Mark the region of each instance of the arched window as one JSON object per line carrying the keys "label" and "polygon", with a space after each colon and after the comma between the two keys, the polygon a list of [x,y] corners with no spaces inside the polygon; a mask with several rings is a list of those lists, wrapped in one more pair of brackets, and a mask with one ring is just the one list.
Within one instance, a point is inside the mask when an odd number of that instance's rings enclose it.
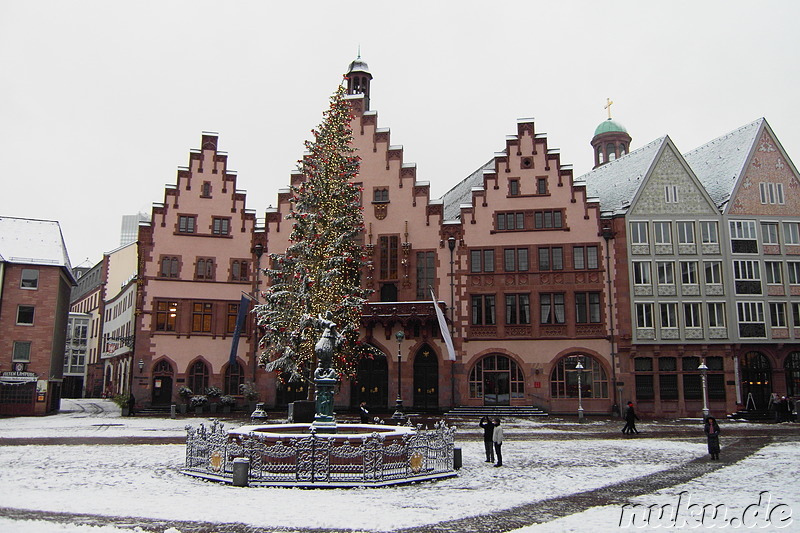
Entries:
{"label": "arched window", "polygon": [[223,394],[228,395],[236,395],[240,394],[239,390],[239,386],[244,383],[244,374],[241,366],[237,361],[235,361],[226,367],[224,375]]}
{"label": "arched window", "polygon": [[800,395],[800,352],[791,352],[786,358],[784,364],[785,368],[786,384],[787,396],[794,397]]}
{"label": "arched window", "polygon": [[614,143],[607,143],[606,148],[606,154],[608,161],[612,161],[616,159],[616,148]]}
{"label": "arched window", "polygon": [[596,150],[597,154],[597,163],[601,165],[604,161],[604,154],[602,149],[602,145],[598,145]]}
{"label": "arched window", "polygon": [[469,384],[470,398],[482,398],[485,405],[509,405],[512,398],[524,398],[524,376],[518,365],[509,357],[499,354],[493,354],[485,357],[476,363],[470,372]]}
{"label": "arched window", "polygon": [[608,380],[605,370],[599,361],[588,355],[570,355],[562,358],[557,362],[551,376],[551,398],[578,398],[578,372],[575,368],[579,360],[584,368],[580,371],[581,375],[581,397],[586,398],[608,398]]}
{"label": "arched window", "polygon": [[208,385],[209,377],[209,371],[207,365],[202,361],[196,361],[190,368],[187,384],[194,394],[203,394]]}

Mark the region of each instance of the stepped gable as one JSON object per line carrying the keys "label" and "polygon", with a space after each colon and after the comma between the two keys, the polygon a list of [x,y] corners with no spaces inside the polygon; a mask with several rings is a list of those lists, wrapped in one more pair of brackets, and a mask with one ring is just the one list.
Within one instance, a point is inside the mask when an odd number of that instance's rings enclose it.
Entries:
{"label": "stepped gable", "polygon": [[763,117],[732,131],[682,155],[708,192],[717,206],[721,208],[728,203],[744,170],[748,160],[761,131],[766,127],[766,121]]}
{"label": "stepped gable", "polygon": [[[485,192],[488,188],[499,189],[500,177],[512,172],[524,170],[536,170],[548,173],[552,168],[557,170],[557,186],[561,187],[565,184],[573,185],[572,172],[572,165],[562,165],[560,161],[560,150],[547,148],[547,133],[536,133],[533,118],[517,119],[517,135],[506,136],[506,146],[503,151],[495,153],[494,158],[479,168],[443,195],[442,200],[444,207],[444,220],[451,221],[462,219],[465,212],[474,212],[473,208],[479,205],[477,198],[485,198],[479,203],[483,207],[487,206]],[[532,149],[524,151],[522,139],[527,136],[531,138]],[[577,188],[573,187],[573,201]],[[576,185],[582,188],[582,183]]]}
{"label": "stepped gable", "polygon": [[664,136],[618,159],[609,162],[577,178],[576,182],[584,183],[589,197],[598,198],[603,212],[615,213],[628,210],[641,185],[645,182],[665,144],[670,141],[668,137]]}

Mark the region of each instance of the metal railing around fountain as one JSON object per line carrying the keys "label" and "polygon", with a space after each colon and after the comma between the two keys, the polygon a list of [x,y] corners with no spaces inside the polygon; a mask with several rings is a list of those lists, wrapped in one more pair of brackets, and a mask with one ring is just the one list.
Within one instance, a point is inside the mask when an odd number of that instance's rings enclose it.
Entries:
{"label": "metal railing around fountain", "polygon": [[280,486],[334,486],[389,485],[454,476],[454,444],[456,428],[447,426],[442,420],[431,429],[407,426],[392,432],[375,432],[339,439],[326,435],[309,434],[283,435],[276,439],[253,432],[231,438],[231,434],[219,421],[213,421],[209,428],[201,424],[197,429],[187,425],[186,459],[183,473],[215,481],[231,482],[233,478],[233,467],[235,459],[244,458],[249,460],[248,484]]}

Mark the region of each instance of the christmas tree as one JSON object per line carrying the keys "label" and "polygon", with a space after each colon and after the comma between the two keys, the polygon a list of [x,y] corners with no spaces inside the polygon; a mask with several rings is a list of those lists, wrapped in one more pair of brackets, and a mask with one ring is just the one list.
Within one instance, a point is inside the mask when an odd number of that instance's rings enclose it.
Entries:
{"label": "christmas tree", "polygon": [[264,333],[261,342],[261,362],[268,371],[279,371],[283,379],[295,380],[307,377],[314,365],[314,348],[323,318],[334,322],[342,336],[330,365],[341,376],[353,376],[359,358],[371,352],[371,348],[359,340],[361,312],[369,292],[360,286],[360,270],[366,264],[359,238],[364,226],[361,202],[361,188],[353,183],[359,172],[359,158],[352,149],[351,108],[345,97],[345,89],[341,84],[330,100],[330,107],[323,115],[323,121],[317,130],[312,130],[313,140],[305,143],[308,153],[299,163],[305,180],[292,187],[291,210],[286,219],[293,221],[290,244],[285,253],[271,253],[272,266],[267,271],[271,283],[265,294],[265,303],[256,307],[257,320]]}

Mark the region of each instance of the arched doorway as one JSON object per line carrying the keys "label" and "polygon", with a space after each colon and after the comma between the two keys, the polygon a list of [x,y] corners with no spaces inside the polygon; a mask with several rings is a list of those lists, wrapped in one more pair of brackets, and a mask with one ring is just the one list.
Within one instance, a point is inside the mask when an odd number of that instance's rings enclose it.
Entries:
{"label": "arched doorway", "polygon": [[351,385],[351,407],[357,407],[363,400],[370,407],[380,409],[388,409],[388,364],[385,354],[379,353],[371,357],[364,357],[359,361],[356,376]]}
{"label": "arched doorway", "polygon": [[413,406],[418,409],[435,409],[439,407],[438,391],[439,369],[438,358],[431,348],[427,344],[422,346],[415,356],[413,370],[414,381]]}
{"label": "arched doorway", "polygon": [[192,390],[195,395],[203,395],[208,387],[209,379],[209,370],[207,365],[203,360],[198,360],[191,365],[187,379],[187,385]]}
{"label": "arched doorway", "polygon": [[484,405],[510,405],[512,398],[524,398],[524,377],[518,365],[510,358],[501,354],[493,354],[485,357],[477,362],[470,372],[469,384],[470,388],[470,398],[478,398],[483,400]]}
{"label": "arched doorway", "polygon": [[800,395],[800,352],[791,352],[786,358],[784,363],[786,382],[787,397],[795,397]]}
{"label": "arched doorway", "polygon": [[741,362],[741,377],[746,409],[764,410],[768,409],[770,398],[772,393],[771,372],[771,366],[766,356],[759,352],[753,351],[745,354]]}
{"label": "arched doorway", "polygon": [[151,401],[152,405],[168,405],[172,403],[173,373],[173,369],[169,362],[165,360],[161,360],[154,366],[152,374],[152,394]]}

